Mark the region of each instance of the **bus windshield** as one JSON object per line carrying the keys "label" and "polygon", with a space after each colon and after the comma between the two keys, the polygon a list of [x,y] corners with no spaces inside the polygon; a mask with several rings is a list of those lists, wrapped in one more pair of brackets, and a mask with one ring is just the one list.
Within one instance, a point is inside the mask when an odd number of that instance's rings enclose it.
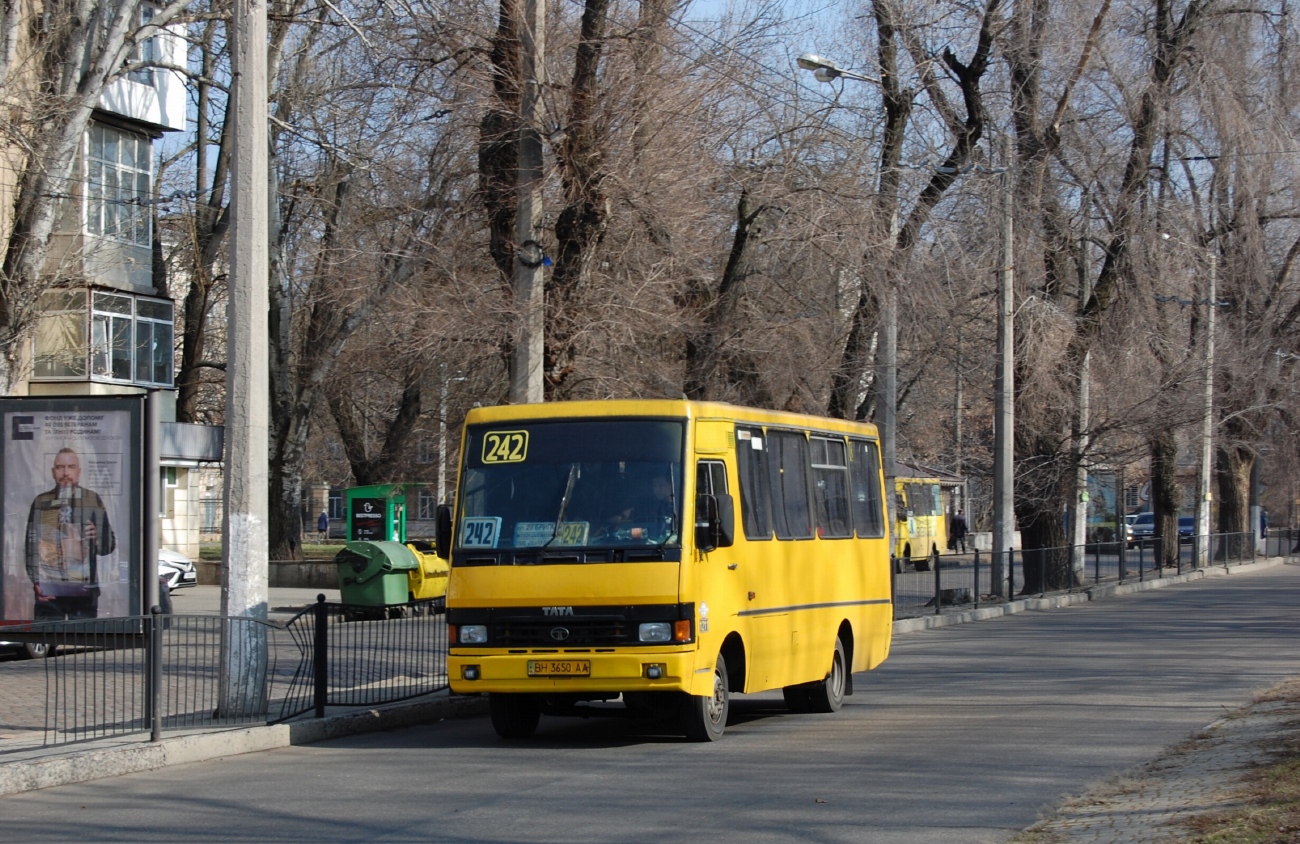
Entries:
{"label": "bus windshield", "polygon": [[607,419],[545,421],[473,426],[466,431],[462,483],[458,495],[457,550],[612,548],[638,546],[677,547],[681,544],[684,422],[680,420]]}

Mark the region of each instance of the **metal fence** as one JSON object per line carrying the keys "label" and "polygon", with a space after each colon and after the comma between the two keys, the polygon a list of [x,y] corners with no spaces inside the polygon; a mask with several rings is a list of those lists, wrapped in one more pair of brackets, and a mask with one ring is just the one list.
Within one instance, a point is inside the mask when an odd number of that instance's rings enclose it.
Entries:
{"label": "metal fence", "polygon": [[[14,688],[25,680],[19,673],[6,678],[10,692],[35,702],[44,697],[44,711],[28,715],[43,722],[43,747],[148,732],[155,740],[165,731],[196,730],[281,722],[310,711],[323,718],[327,706],[378,705],[446,689],[447,637],[442,599],[379,609],[321,601],[283,623],[208,615],[171,615],[51,622],[23,627],[22,638],[43,640],[61,655],[41,662],[43,683],[28,673],[26,691]],[[225,687],[223,643],[266,639],[266,664],[239,700],[222,700]],[[21,720],[21,712],[6,715]]]}
{"label": "metal fence", "polygon": [[[976,551],[965,554],[936,555],[915,564],[915,570],[905,570],[897,561],[894,566],[893,593],[895,619],[942,613],[944,608],[977,608],[982,604],[1001,602],[1011,598],[1082,590],[1098,584],[1138,581],[1197,569],[1199,560],[1210,566],[1232,566],[1257,560],[1253,534],[1220,533],[1207,536],[1182,536],[1173,566],[1166,566],[1160,537],[1135,543],[1107,542],[1018,552],[1011,550],[998,554]],[[1291,557],[1300,553],[1297,543],[1300,531],[1273,531],[1264,541],[1263,556]]]}
{"label": "metal fence", "polygon": [[[367,706],[407,699],[447,688],[447,635],[443,599],[382,608],[327,603],[323,598],[283,623],[208,615],[168,615],[56,622],[26,626],[24,638],[37,637],[58,649],[60,658],[9,665],[4,688],[5,728],[31,731],[47,746],[148,732],[155,741],[165,731],[197,730],[280,722],[311,712],[321,718],[329,706]],[[1158,540],[1128,547],[1121,543],[1102,543],[1027,552],[1005,551],[997,561],[988,553],[935,555],[915,570],[893,571],[894,618],[906,618],[1051,592],[1078,591],[1100,583],[1138,581],[1195,569],[1199,558],[1214,566],[1236,565],[1256,559],[1253,536],[1240,534],[1215,534],[1208,537],[1185,537],[1171,571],[1164,566]],[[251,696],[258,702],[251,710],[222,701],[225,642],[265,639],[267,660]],[[1300,532],[1275,531],[1266,539],[1265,556],[1295,557],[1300,553]]]}

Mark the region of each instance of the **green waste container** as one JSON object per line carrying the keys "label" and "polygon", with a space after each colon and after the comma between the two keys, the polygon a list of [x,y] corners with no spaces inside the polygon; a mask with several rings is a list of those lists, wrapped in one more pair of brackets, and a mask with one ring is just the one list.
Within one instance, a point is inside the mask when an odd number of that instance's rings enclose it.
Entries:
{"label": "green waste container", "polygon": [[335,557],[342,603],[369,606],[385,606],[407,603],[410,591],[408,571],[419,569],[419,561],[413,552],[403,544],[391,541],[349,541]]}

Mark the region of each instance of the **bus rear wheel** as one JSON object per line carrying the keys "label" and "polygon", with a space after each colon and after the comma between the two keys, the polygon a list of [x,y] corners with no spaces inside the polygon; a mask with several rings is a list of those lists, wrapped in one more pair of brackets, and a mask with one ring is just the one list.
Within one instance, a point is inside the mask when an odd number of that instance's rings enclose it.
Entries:
{"label": "bus rear wheel", "polygon": [[840,711],[845,694],[847,677],[847,665],[844,646],[837,635],[831,669],[825,679],[808,687],[808,696],[810,707],[813,712],[828,713]]}
{"label": "bus rear wheel", "polygon": [[684,734],[688,740],[697,742],[716,741],[721,738],[725,729],[729,707],[729,682],[724,658],[720,653],[716,661],[713,676],[713,693],[707,696],[687,696],[683,702],[681,713],[681,722]]}
{"label": "bus rear wheel", "polygon": [[524,739],[532,736],[536,730],[540,717],[540,703],[534,695],[525,694],[489,693],[489,706],[491,721],[495,731],[500,737],[508,739]]}

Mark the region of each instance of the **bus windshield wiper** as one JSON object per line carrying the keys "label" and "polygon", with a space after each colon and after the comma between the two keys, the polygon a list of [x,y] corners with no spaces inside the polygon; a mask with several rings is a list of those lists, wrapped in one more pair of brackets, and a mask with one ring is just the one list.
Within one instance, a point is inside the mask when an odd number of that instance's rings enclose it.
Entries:
{"label": "bus windshield wiper", "polygon": [[669,498],[671,509],[671,514],[669,518],[669,531],[665,535],[663,540],[652,547],[662,555],[663,550],[671,539],[676,535],[680,543],[680,518],[677,510],[678,504],[676,497],[675,474],[673,466],[670,462],[668,466],[669,478]]}
{"label": "bus windshield wiper", "polygon": [[578,463],[571,464],[564,492],[561,499],[556,520],[553,527],[552,535],[542,547],[547,547],[558,538],[559,533],[575,482],[580,473]]}

